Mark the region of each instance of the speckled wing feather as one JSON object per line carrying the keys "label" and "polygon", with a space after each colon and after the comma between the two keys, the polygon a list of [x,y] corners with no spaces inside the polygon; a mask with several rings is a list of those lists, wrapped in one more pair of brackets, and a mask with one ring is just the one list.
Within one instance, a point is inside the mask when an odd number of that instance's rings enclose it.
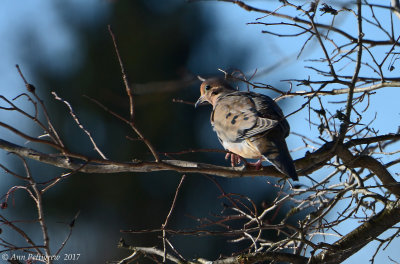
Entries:
{"label": "speckled wing feather", "polygon": [[279,123],[280,132],[282,132],[285,138],[288,136],[290,132],[290,128],[289,124],[285,118],[283,113],[281,109],[276,103],[274,100],[267,96],[260,94],[249,92],[250,95],[255,104],[260,117],[267,118],[265,119],[277,120]]}
{"label": "speckled wing feather", "polygon": [[265,132],[275,127],[283,118],[283,113],[273,100],[266,96],[254,93],[244,92],[233,92],[222,97],[216,102],[211,117],[211,122],[221,141],[236,142],[240,141]]}

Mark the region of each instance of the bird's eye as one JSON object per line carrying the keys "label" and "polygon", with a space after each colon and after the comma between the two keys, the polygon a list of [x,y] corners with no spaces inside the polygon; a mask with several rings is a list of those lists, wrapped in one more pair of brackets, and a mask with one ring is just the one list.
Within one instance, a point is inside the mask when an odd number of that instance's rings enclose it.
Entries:
{"label": "bird's eye", "polygon": [[210,85],[206,85],[205,88],[206,91],[210,89],[212,87]]}

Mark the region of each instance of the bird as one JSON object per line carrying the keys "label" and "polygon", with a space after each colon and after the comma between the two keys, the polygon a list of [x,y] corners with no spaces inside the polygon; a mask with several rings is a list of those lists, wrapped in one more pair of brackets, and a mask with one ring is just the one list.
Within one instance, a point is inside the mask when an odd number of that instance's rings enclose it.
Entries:
{"label": "bird", "polygon": [[248,91],[239,91],[234,89],[225,79],[216,77],[205,79],[199,76],[199,78],[202,82],[200,86],[200,96],[195,104],[196,109],[199,105],[211,104],[213,107],[210,118],[211,124],[219,139],[224,148],[230,152],[226,156],[226,160],[230,156],[232,165],[239,164],[242,158],[249,159],[259,159],[254,163],[247,163],[261,170],[261,163],[265,160],[270,162],[279,171],[293,180],[298,182],[298,175],[295,168],[294,163],[288,149],[285,139],[290,134],[290,127],[281,109],[273,99],[265,95]]}

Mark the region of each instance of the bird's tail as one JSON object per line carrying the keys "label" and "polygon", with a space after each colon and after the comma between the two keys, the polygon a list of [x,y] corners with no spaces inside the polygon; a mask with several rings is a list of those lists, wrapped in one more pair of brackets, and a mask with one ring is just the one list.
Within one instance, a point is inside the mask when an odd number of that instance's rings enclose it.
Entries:
{"label": "bird's tail", "polygon": [[264,151],[263,156],[277,168],[281,172],[286,175],[290,177],[295,181],[299,180],[298,179],[298,175],[295,168],[294,164],[288,149],[285,139],[281,137],[268,137],[266,151]]}

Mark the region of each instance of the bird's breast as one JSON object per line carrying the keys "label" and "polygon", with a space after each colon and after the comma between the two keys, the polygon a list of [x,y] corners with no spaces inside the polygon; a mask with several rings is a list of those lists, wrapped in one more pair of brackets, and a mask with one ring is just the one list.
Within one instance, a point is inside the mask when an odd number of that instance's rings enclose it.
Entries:
{"label": "bird's breast", "polygon": [[244,158],[249,159],[259,159],[262,155],[259,150],[255,147],[247,140],[241,140],[243,141],[233,142],[222,141],[222,146],[223,144],[224,148]]}

